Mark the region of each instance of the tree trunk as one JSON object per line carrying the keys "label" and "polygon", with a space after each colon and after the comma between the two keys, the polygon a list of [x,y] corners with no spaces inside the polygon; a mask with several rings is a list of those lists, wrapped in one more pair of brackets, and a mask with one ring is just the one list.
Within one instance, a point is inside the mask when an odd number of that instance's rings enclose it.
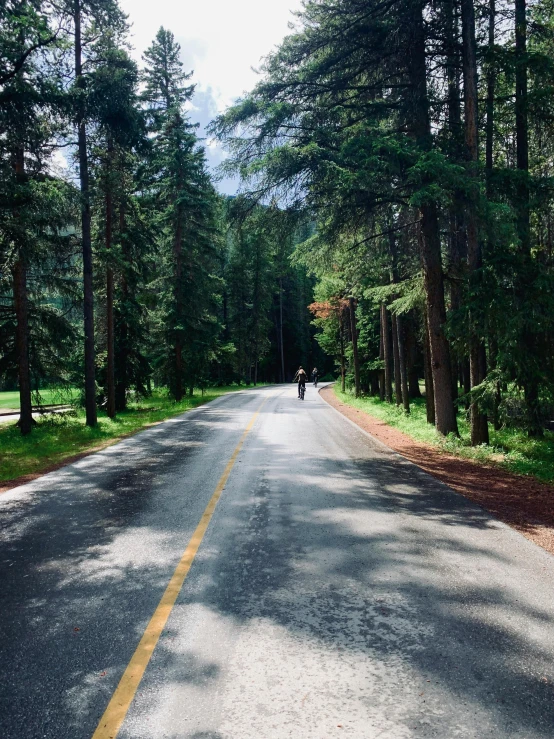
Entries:
{"label": "tree trunk", "polygon": [[[455,160],[459,161],[463,155],[463,132],[461,123],[460,56],[460,47],[458,35],[457,8],[452,0],[445,1],[446,24],[447,71],[448,85],[448,125],[451,141],[452,152]],[[450,297],[450,308],[453,313],[460,309],[462,300],[462,282],[464,275],[463,263],[466,256],[464,239],[463,194],[458,191],[454,195],[453,202],[449,209],[448,248],[448,268],[450,279],[449,285]],[[451,346],[450,355],[451,368],[457,367],[458,362],[457,353]],[[455,403],[458,398],[457,384],[452,370],[452,396]]]}
{"label": "tree trunk", "polygon": [[[487,73],[487,90],[486,113],[486,139],[485,154],[487,197],[491,199],[491,192],[493,161],[494,129],[494,120],[495,78],[495,71],[492,65],[490,61]],[[496,11],[495,0],[489,0],[488,42],[488,46],[489,54],[492,54],[495,43],[495,31]]]}
{"label": "tree trunk", "polygon": [[443,277],[441,263],[440,240],[436,207],[432,205],[422,207],[422,258],[426,296],[426,307],[429,332],[430,350],[434,392],[435,414],[435,425],[441,435],[452,433],[458,434],[456,414],[453,401],[452,377],[449,346],[444,331],[446,320]]}
{"label": "tree trunk", "polygon": [[[174,253],[175,269],[174,277],[175,283],[174,293],[178,316],[181,319],[183,309],[182,307],[181,292],[182,288],[181,284],[182,274],[182,214],[178,206],[177,219],[175,230],[173,253]],[[176,334],[174,346],[175,366],[175,400],[180,401],[183,397],[184,392],[183,385],[183,358],[182,353],[183,349],[181,337],[182,328],[178,328]]]}
{"label": "tree trunk", "polygon": [[432,367],[429,335],[428,322],[426,315],[424,317],[424,372],[425,384],[426,406],[426,412],[427,422],[432,425],[435,425],[435,412],[434,391]]}
{"label": "tree trunk", "polygon": [[[30,433],[33,425],[30,371],[28,337],[29,339],[27,276],[27,269],[24,255],[19,247],[17,258],[12,270],[13,284],[13,296],[16,321],[15,332],[15,344],[18,366],[18,378],[20,402],[20,417],[18,423],[22,436]],[[25,177],[24,150],[20,146],[15,152],[15,176],[18,184],[22,184]],[[21,216],[16,210],[13,215],[16,222]]]}
{"label": "tree trunk", "polygon": [[[397,323],[397,316],[391,312],[392,336],[394,376],[395,399],[397,407],[402,404],[402,397],[401,376],[399,346],[399,341]],[[390,267],[390,280],[392,284],[398,283],[399,279],[398,275],[397,256],[395,233],[392,231],[394,220],[391,213],[387,225],[389,232],[388,241],[389,245]]]}
{"label": "tree trunk", "polygon": [[386,385],[385,381],[384,358],[384,336],[383,313],[380,306],[379,317],[380,332],[379,355],[379,360],[383,363],[383,367],[379,371],[379,396],[381,401],[385,401],[385,389]]}
{"label": "tree trunk", "polygon": [[344,335],[343,312],[342,305],[339,309],[339,330],[340,352],[341,374],[341,390],[344,394],[345,390],[345,356]]}
{"label": "tree trunk", "polygon": [[409,398],[412,399],[422,397],[419,382],[419,378],[417,364],[417,356],[418,354],[413,314],[409,314],[405,326],[406,347],[408,383]]}
{"label": "tree trunk", "polygon": [[405,411],[408,415],[410,412],[410,408],[408,384],[404,330],[403,331],[404,323],[401,316],[396,316],[397,338],[399,361],[399,368],[401,389],[402,403]]}
{"label": "tree trunk", "polygon": [[[426,310],[428,319],[435,402],[435,421],[437,430],[442,434],[458,433],[456,414],[453,402],[452,381],[449,346],[444,331],[446,313],[441,255],[441,249],[437,207],[435,202],[428,200],[420,206],[421,220],[421,232],[420,247],[426,297]],[[422,3],[414,3],[411,22],[412,39],[409,51],[410,57],[408,61],[412,85],[412,98],[411,121],[416,142],[423,151],[430,150],[432,141],[428,106],[425,37]]]}
{"label": "tree trunk", "polygon": [[395,402],[398,407],[402,404],[402,397],[401,376],[400,365],[399,342],[397,322],[397,316],[393,313],[391,314],[392,334],[393,357],[394,377]]}
{"label": "tree trunk", "polygon": [[279,331],[280,357],[282,382],[285,383],[285,363],[284,356],[283,333],[283,297],[282,276],[279,279],[279,318],[280,316]]}
{"label": "tree trunk", "polygon": [[33,425],[28,337],[29,333],[28,318],[28,304],[26,274],[26,267],[21,252],[13,268],[13,290],[16,321],[15,341],[18,364],[18,373],[20,404],[20,416],[18,424],[22,435],[30,434]]}
{"label": "tree trunk", "polygon": [[[466,213],[467,244],[469,276],[471,281],[482,267],[482,251],[477,222],[478,176],[478,119],[477,70],[475,28],[475,18],[473,0],[461,0],[462,20],[464,94],[465,140],[469,174],[472,181],[472,188]],[[470,311],[469,326],[470,368],[471,388],[475,388],[486,378],[486,356],[484,343],[481,337],[482,327],[475,320],[474,311]],[[486,414],[479,408],[479,403],[473,398],[470,404],[471,445],[489,444],[488,422]]]}
{"label": "tree trunk", "polygon": [[108,261],[106,279],[106,312],[107,334],[107,414],[109,418],[114,418],[116,414],[115,391],[115,356],[114,333],[114,275],[110,252],[112,245],[113,204],[112,199],[112,176],[111,167],[113,155],[113,144],[110,137],[108,141],[108,169],[106,181],[106,212],[105,243]]}
{"label": "tree trunk", "polygon": [[[79,103],[77,119],[79,171],[81,196],[81,215],[82,237],[83,271],[83,299],[85,344],[84,349],[85,371],[85,400],[86,424],[91,427],[97,424],[95,368],[93,272],[89,180],[88,158],[84,103],[81,99]],[[85,82],[82,73],[81,7],[80,0],[75,0],[74,5],[75,53],[75,74],[76,86],[84,96]]]}
{"label": "tree trunk", "polygon": [[530,236],[529,225],[530,221],[529,206],[529,190],[527,176],[529,165],[528,140],[528,107],[527,95],[528,91],[527,54],[527,35],[526,0],[515,0],[515,29],[516,67],[515,71],[516,89],[515,109],[516,113],[516,143],[517,169],[524,174],[518,179],[517,192],[517,223],[522,252],[527,255],[530,249]]}
{"label": "tree trunk", "polygon": [[[517,186],[517,226],[523,265],[519,275],[520,283],[518,290],[520,302],[525,310],[525,298],[530,282],[534,281],[533,261],[531,255],[529,186],[528,181],[529,159],[528,128],[528,76],[526,0],[515,0],[515,37],[516,59],[515,73],[516,89],[515,107],[516,115],[516,142],[517,168],[520,173]],[[537,352],[535,327],[525,323],[521,340],[522,348],[526,357],[526,366],[523,376],[524,394],[528,412],[529,434],[532,438],[543,436],[544,432],[541,420],[539,397],[539,380],[537,374],[537,366],[542,361]]]}
{"label": "tree trunk", "polygon": [[376,370],[371,372],[370,377],[369,392],[371,396],[376,396],[380,395],[380,387],[379,376]]}
{"label": "tree trunk", "polygon": [[[500,430],[501,427],[499,410],[502,399],[501,389],[501,385],[499,381],[496,382],[494,404],[492,418],[493,426],[496,431]],[[496,370],[498,349],[496,338],[489,334],[489,359],[491,370]]]}
{"label": "tree trunk", "polygon": [[388,322],[388,310],[383,302],[380,307],[381,313],[381,322],[383,334],[383,353],[384,365],[385,387],[385,398],[386,402],[392,403],[392,352],[391,341]]}
{"label": "tree trunk", "polygon": [[175,400],[178,402],[182,400],[183,396],[183,384],[182,369],[183,365],[182,360],[182,346],[179,340],[177,340],[174,345],[175,365],[175,375],[174,388]]}
{"label": "tree trunk", "polygon": [[[116,411],[122,411],[126,409],[127,391],[128,336],[128,327],[126,315],[122,313],[121,318],[120,331],[119,335],[120,345],[118,349],[118,365],[117,382],[115,388],[115,397]],[[121,202],[119,212],[119,237],[121,241],[123,260],[127,264],[128,251],[127,246],[127,241],[124,235],[125,229],[125,208]],[[126,305],[129,292],[127,277],[124,270],[122,270],[121,280],[122,310],[126,310]]]}
{"label": "tree trunk", "polygon": [[355,397],[357,398],[361,396],[360,373],[358,350],[356,319],[355,310],[356,310],[354,297],[349,297],[349,303],[350,315],[351,335],[353,355],[355,382]]}

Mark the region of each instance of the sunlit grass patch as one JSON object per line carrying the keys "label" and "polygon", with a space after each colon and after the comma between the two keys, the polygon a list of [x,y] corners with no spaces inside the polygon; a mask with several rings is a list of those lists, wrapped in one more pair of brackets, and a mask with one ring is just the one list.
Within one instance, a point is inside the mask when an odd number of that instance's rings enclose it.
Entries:
{"label": "sunlit grass patch", "polygon": [[177,404],[163,391],[155,391],[151,397],[131,404],[128,410],[118,414],[115,419],[109,419],[103,411],[99,412],[98,423],[95,428],[86,427],[84,410],[78,409],[62,415],[51,415],[40,419],[30,435],[22,437],[14,423],[0,425],[0,481],[7,481],[27,474],[38,473],[75,455],[97,448],[101,448],[122,437],[196,407],[228,392],[244,390],[244,386],[209,388],[202,396],[199,391],[193,397],[187,396]]}
{"label": "sunlit grass patch", "polygon": [[[76,389],[56,388],[40,390],[40,401],[42,405],[59,404],[63,404],[70,403],[78,398],[79,394]],[[0,394],[0,412],[4,410],[18,410],[20,406],[20,402],[19,391],[2,391]],[[37,398],[34,392],[32,398],[33,405],[37,404]]]}
{"label": "sunlit grass patch", "polygon": [[335,393],[342,402],[359,409],[397,429],[418,441],[435,445],[450,453],[485,463],[491,463],[520,474],[531,475],[545,482],[554,482],[554,433],[546,431],[543,439],[529,438],[523,430],[512,428],[504,428],[498,431],[489,426],[490,444],[471,448],[469,424],[465,412],[459,412],[458,419],[460,438],[451,435],[446,439],[438,434],[433,426],[427,423],[425,401],[422,397],[411,401],[411,412],[408,416],[401,407],[381,401],[375,397],[365,397],[357,399],[349,392],[342,393],[336,384]]}

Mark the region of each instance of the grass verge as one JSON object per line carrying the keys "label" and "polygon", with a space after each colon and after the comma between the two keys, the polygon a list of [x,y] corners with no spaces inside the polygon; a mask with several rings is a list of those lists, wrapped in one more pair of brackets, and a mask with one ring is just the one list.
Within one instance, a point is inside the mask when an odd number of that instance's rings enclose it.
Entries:
{"label": "grass verge", "polygon": [[506,427],[496,432],[490,425],[490,444],[471,448],[468,419],[465,414],[459,413],[458,419],[460,438],[451,435],[446,438],[440,436],[426,420],[425,400],[422,398],[411,401],[411,412],[409,416],[400,408],[382,401],[375,397],[365,397],[357,399],[349,392],[342,393],[336,384],[333,390],[341,402],[361,410],[393,427],[398,429],[415,440],[436,446],[448,453],[483,463],[494,464],[515,473],[532,476],[541,481],[549,483],[554,482],[554,433],[546,431],[543,439],[530,439],[524,431]]}
{"label": "grass verge", "polygon": [[177,403],[161,391],[155,391],[151,397],[130,405],[129,409],[120,413],[112,421],[100,410],[97,427],[93,428],[86,427],[84,411],[78,408],[72,415],[53,415],[40,419],[30,435],[23,438],[14,423],[0,425],[0,482],[5,482],[27,475],[39,474],[77,455],[106,447],[121,438],[174,416],[197,407],[226,393],[246,389],[239,386],[231,387],[211,388],[205,391],[204,395],[196,394]]}
{"label": "grass verge", "polygon": [[[51,389],[45,389],[40,391],[40,397],[42,405],[69,403],[74,399],[78,398],[78,390],[74,389],[67,390]],[[19,391],[0,391],[0,412],[6,410],[18,410],[20,406],[20,400]],[[32,401],[34,406],[36,400],[35,393],[33,393]]]}

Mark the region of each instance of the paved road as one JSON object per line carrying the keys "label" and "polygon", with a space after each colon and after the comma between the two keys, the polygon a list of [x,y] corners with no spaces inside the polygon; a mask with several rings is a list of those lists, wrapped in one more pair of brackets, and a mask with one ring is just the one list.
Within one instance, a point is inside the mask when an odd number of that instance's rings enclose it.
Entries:
{"label": "paved road", "polygon": [[401,739],[431,737],[551,739],[554,734],[554,558],[356,429],[327,405],[310,386],[303,404],[295,398],[294,388],[282,386],[229,395],[0,497],[1,538],[0,549],[0,736],[4,739],[90,739],[245,429],[262,400],[266,400],[234,464],[210,524],[117,737],[124,739],[323,739],[341,737]]}

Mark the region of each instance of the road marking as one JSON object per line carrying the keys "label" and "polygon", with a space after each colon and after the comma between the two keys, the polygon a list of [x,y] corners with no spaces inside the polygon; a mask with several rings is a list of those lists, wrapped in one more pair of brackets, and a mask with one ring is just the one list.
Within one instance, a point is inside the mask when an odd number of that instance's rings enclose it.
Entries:
{"label": "road marking", "polygon": [[219,499],[246,438],[253,426],[263,406],[271,396],[267,396],[263,401],[250,420],[225,469],[199,522],[140,641],[100,721],[91,739],[115,739],[130,707],[148,664],[190,569],[208,527]]}

